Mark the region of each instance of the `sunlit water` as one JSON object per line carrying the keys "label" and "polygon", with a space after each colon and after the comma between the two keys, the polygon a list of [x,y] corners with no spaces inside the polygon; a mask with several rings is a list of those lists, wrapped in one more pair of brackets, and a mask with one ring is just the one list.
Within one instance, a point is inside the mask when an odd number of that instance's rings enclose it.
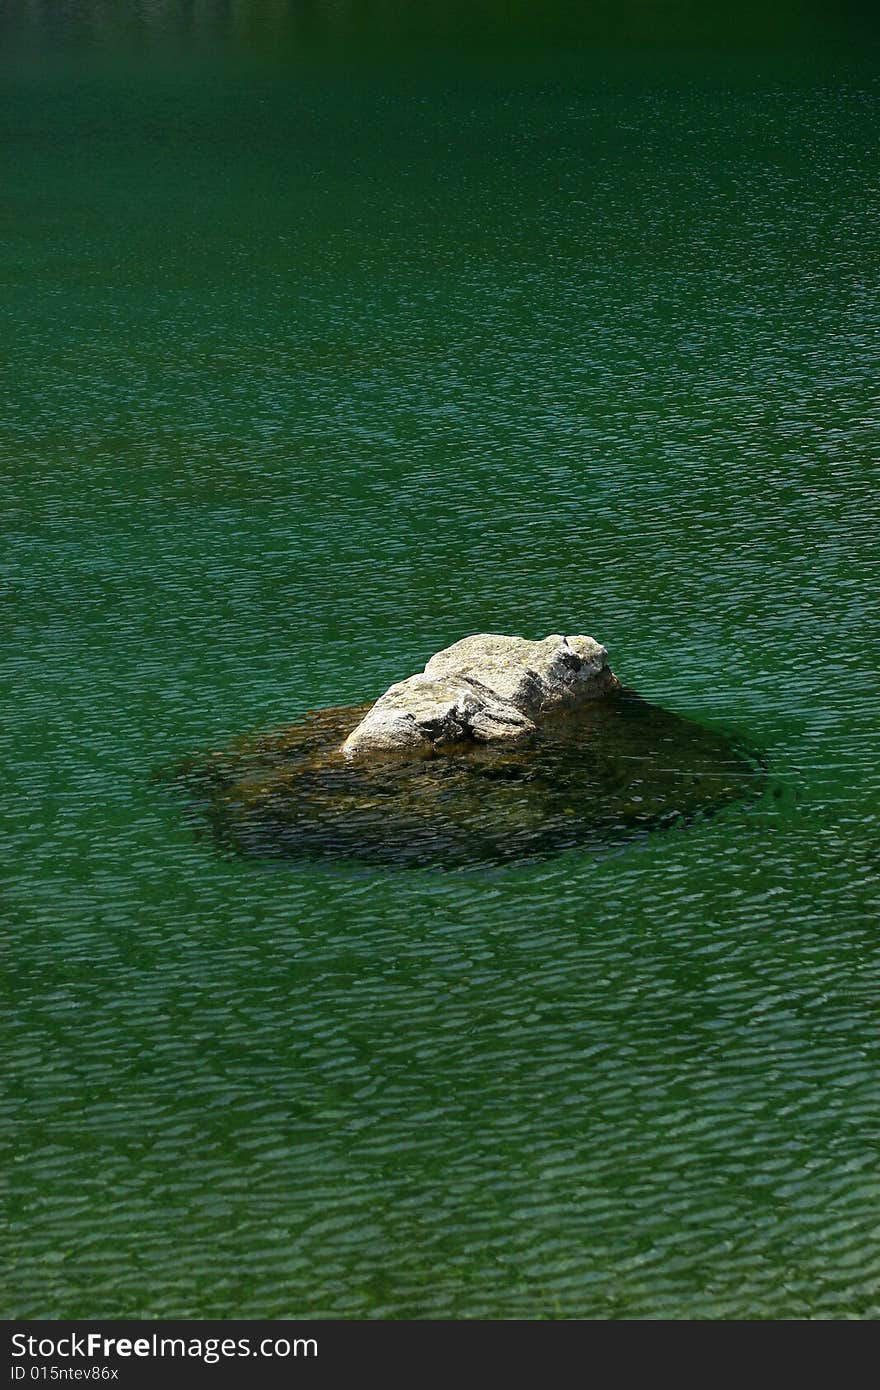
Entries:
{"label": "sunlit water", "polygon": [[[735,75],[487,60],[413,68],[401,64],[26,64],[7,72],[2,102],[4,411],[2,419],[5,860],[1,900],[9,975],[4,1051],[10,1082],[13,1175],[6,1312],[42,1316],[863,1316],[878,1313],[877,827],[878,94],[873,75],[841,64],[790,74],[745,63]],[[589,632],[608,645],[614,670],[652,702],[760,750],[769,771],[763,796],[616,847],[485,869],[247,860],[196,834],[156,769],[321,706],[363,703],[465,633]]]}

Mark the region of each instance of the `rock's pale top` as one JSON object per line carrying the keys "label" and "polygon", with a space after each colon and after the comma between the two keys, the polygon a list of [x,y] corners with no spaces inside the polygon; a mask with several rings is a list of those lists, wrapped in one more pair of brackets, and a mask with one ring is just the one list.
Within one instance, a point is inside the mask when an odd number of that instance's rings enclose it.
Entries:
{"label": "rock's pale top", "polygon": [[478,634],[461,640],[431,658],[423,671],[391,686],[344,742],[342,750],[347,758],[369,753],[424,754],[444,745],[516,738],[534,731],[545,715],[620,688],[618,681],[606,664],[607,650],[591,637],[552,635],[540,641],[496,634]]}

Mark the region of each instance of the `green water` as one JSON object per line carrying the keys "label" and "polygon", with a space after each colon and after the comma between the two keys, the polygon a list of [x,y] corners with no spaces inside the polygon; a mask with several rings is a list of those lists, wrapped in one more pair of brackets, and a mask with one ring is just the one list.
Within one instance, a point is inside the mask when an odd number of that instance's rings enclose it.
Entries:
{"label": "green water", "polygon": [[[4,1312],[14,1316],[693,1317],[878,1315],[878,603],[878,106],[877,69],[825,26],[821,62],[808,25],[794,57],[782,22],[747,29],[737,53],[658,55],[626,6],[634,37],[608,50],[494,52],[489,30],[469,46],[359,56],[356,24],[299,62],[287,10],[270,6],[138,7],[139,22],[106,34],[87,5],[72,36],[40,7],[12,6],[0,103],[2,398],[3,877],[0,898],[8,982],[2,1034],[10,1107]],[[463,635],[478,631],[590,633],[606,644],[618,675],[654,703],[763,750],[770,776],[762,798],[604,852],[572,849],[541,862],[470,870],[247,861],[196,835],[156,769],[317,707],[364,702]],[[203,16],[210,43],[168,16]]]}

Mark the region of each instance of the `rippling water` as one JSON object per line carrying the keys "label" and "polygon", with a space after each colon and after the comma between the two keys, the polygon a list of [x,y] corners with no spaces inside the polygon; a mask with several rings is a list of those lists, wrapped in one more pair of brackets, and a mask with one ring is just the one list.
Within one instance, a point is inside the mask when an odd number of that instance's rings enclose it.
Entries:
{"label": "rippling water", "polygon": [[[381,65],[26,63],[8,72],[2,98],[4,397],[0,445],[5,540],[0,557],[5,658],[3,926],[11,962],[4,1046],[15,1104],[8,1314],[43,1316],[877,1316],[878,1304],[877,764],[878,82],[864,64],[786,71],[745,60],[735,73],[488,60]],[[599,856],[577,852],[484,873],[237,860],[194,834],[155,772],[185,754],[326,706],[366,701],[457,638],[476,630],[593,633],[622,678],[654,703],[763,750],[770,781],[762,799]]]}

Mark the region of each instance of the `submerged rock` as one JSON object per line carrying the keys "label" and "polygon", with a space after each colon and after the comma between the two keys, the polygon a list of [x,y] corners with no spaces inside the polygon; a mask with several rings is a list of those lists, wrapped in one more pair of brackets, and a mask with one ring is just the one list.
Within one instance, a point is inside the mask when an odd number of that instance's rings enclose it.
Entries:
{"label": "submerged rock", "polygon": [[[289,728],[241,740],[223,751],[195,757],[176,773],[194,812],[222,846],[251,857],[349,857],[383,864],[451,866],[542,857],[570,848],[621,844],[649,831],[687,821],[758,791],[764,774],[758,758],[723,735],[672,714],[623,689],[605,665],[605,650],[587,638],[560,638],[525,644],[518,639],[480,638],[498,644],[498,669],[466,639],[429,661],[424,674],[439,722],[410,707],[419,734],[372,745],[370,757],[363,741],[351,748],[352,731],[364,730],[398,686],[373,706],[319,710]],[[512,642],[531,649],[529,665],[508,666],[502,658]],[[378,727],[395,730],[401,706],[390,703]],[[420,698],[426,687],[418,677],[402,684]]]}
{"label": "submerged rock", "polygon": [[457,743],[507,741],[532,733],[549,714],[616,690],[620,684],[606,665],[607,650],[591,637],[551,635],[539,642],[497,634],[480,634],[463,639],[430,658],[423,672],[390,686],[346,739],[341,749],[348,759],[376,753],[396,755],[426,753]]}

